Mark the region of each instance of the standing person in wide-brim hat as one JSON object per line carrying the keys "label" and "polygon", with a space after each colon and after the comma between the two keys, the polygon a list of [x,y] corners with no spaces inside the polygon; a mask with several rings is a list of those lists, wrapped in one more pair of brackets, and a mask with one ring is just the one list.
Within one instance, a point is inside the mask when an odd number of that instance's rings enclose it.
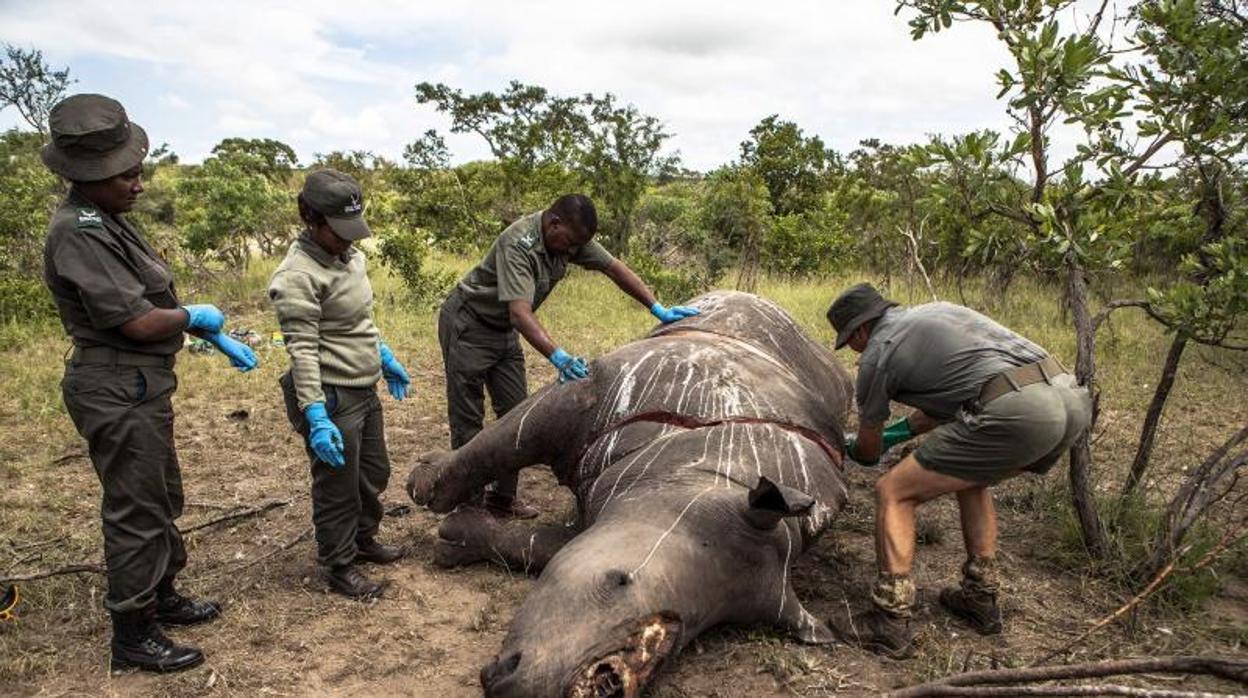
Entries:
{"label": "standing person in wide-brim hat", "polygon": [[372,317],[373,293],[367,274],[366,257],[353,244],[371,235],[364,219],[364,194],[355,179],[344,173],[326,168],[309,174],[297,201],[304,228],[273,275],[268,289],[292,364],[280,380],[291,425],[304,436],[311,463],[313,511],[318,561],[332,590],[352,598],[369,599],[380,595],[384,586],[362,574],[358,563],[388,564],[401,558],[401,551],[376,540],[383,513],[379,496],[389,483],[390,467],[386,446],[383,413],[375,385],[383,378],[396,401],[406,398],[410,377],[389,346],[381,338]]}
{"label": "standing person in wide-brim hat", "polygon": [[[960,586],[941,590],[940,604],[982,634],[1001,633],[1003,625],[997,600],[1000,584],[996,555],[997,523],[989,487],[1024,472],[1045,474],[1088,427],[1092,410],[1088,391],[1041,347],[974,310],[951,303],[939,302],[904,308],[882,297],[870,284],[862,283],[845,290],[832,304],[826,317],[837,332],[836,349],[846,345],[861,354],[855,388],[860,423],[856,435],[847,438],[846,454],[863,465],[875,464],[884,450],[929,431],[922,443],[876,482],[876,542],[878,577],[871,591],[871,608],[854,616],[834,619],[834,627],[843,640],[898,659],[914,652],[909,621],[917,593],[910,575],[915,549],[915,509],[924,502],[951,493],[956,495],[967,558]],[[894,400],[916,408],[906,417],[885,427]]]}
{"label": "standing person in wide-brim hat", "polygon": [[113,623],[112,663],[115,668],[133,667],[162,672],[186,669],[204,661],[199,649],[175,644],[162,633],[162,627],[211,621],[221,613],[220,604],[186,598],[175,589],[175,578],[186,562],[186,550],[175,522],[184,508],[181,475],[174,445],[172,396],[177,386],[174,361],[188,331],[216,345],[235,367],[247,372],[258,364],[251,349],[223,334],[224,314],[213,305],[180,305],[170,267],[124,215],[142,193],[142,164],[148,149],[148,137],[116,100],[100,95],[78,94],[61,101],[49,113],[51,140],[40,153],[47,167],[70,182],[68,194],[51,217],[44,253],[44,274],[62,322],[74,345],[61,383],[65,405],[79,433],[87,440],[89,454],[102,486],[101,512],[108,581],[105,603]]}

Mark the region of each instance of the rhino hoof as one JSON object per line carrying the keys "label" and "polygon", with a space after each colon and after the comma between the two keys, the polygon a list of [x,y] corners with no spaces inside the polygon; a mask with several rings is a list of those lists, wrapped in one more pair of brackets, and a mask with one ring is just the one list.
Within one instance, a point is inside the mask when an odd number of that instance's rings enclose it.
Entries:
{"label": "rhino hoof", "polygon": [[447,452],[435,452],[420,456],[408,476],[405,488],[410,498],[417,504],[439,511],[434,501],[435,497],[435,490],[442,471],[440,463]]}
{"label": "rhino hoof", "polygon": [[468,565],[489,559],[491,548],[490,543],[499,526],[498,522],[485,511],[476,507],[461,506],[444,519],[438,530],[438,537],[435,542],[433,560],[436,565],[447,568]]}

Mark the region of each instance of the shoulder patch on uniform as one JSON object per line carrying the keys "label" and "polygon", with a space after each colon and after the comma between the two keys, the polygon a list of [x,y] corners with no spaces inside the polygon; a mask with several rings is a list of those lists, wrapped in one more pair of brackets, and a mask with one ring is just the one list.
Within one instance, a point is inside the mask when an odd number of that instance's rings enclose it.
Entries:
{"label": "shoulder patch on uniform", "polygon": [[530,231],[517,239],[517,245],[527,250],[533,248],[538,239],[538,235],[536,231]]}
{"label": "shoulder patch on uniform", "polygon": [[78,228],[95,227],[103,227],[103,221],[102,216],[98,210],[92,208],[82,207],[78,207],[76,219]]}

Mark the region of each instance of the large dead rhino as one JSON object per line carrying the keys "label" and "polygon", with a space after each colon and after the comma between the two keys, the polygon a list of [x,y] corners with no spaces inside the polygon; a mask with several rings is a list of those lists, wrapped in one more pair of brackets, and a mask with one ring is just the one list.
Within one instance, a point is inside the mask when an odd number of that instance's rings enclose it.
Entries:
{"label": "large dead rhino", "polygon": [[[781,624],[805,642],[829,642],[830,630],[803,608],[789,581],[790,564],[827,528],[846,500],[840,444],[850,391],[849,376],[828,351],[811,340],[779,306],[749,294],[716,291],[691,301],[703,314],[655,330],[645,337],[593,361],[589,380],[547,386],[457,451],[426,456],[412,471],[406,488],[414,500],[440,513],[455,510],[441,525],[434,560],[446,566],[488,559],[541,575],[513,620],[499,655],[481,671],[482,686],[490,696],[633,696],[642,690],[663,663],[704,630],[718,624]],[[577,496],[579,527],[533,527],[514,522],[503,526],[474,507],[456,507],[500,473],[543,463]]]}

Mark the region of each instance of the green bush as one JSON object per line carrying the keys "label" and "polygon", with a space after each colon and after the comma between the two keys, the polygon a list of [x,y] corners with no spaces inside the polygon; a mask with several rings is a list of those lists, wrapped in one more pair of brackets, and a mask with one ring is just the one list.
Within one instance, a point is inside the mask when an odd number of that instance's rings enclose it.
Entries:
{"label": "green bush", "polygon": [[660,300],[666,304],[672,304],[683,302],[708,290],[714,285],[715,279],[705,269],[689,268],[696,265],[666,265],[655,255],[645,252],[636,252],[629,255],[627,261],[630,268],[647,284]]}
{"label": "green bush", "polygon": [[54,318],[56,314],[50,294],[41,282],[32,279],[8,276],[0,276],[0,323],[17,323]]}
{"label": "green bush", "polygon": [[456,280],[452,273],[431,271],[427,264],[430,253],[430,243],[419,232],[408,230],[391,231],[379,240],[378,248],[381,258],[402,280],[411,300],[418,305],[433,306],[442,300],[451,286]]}

